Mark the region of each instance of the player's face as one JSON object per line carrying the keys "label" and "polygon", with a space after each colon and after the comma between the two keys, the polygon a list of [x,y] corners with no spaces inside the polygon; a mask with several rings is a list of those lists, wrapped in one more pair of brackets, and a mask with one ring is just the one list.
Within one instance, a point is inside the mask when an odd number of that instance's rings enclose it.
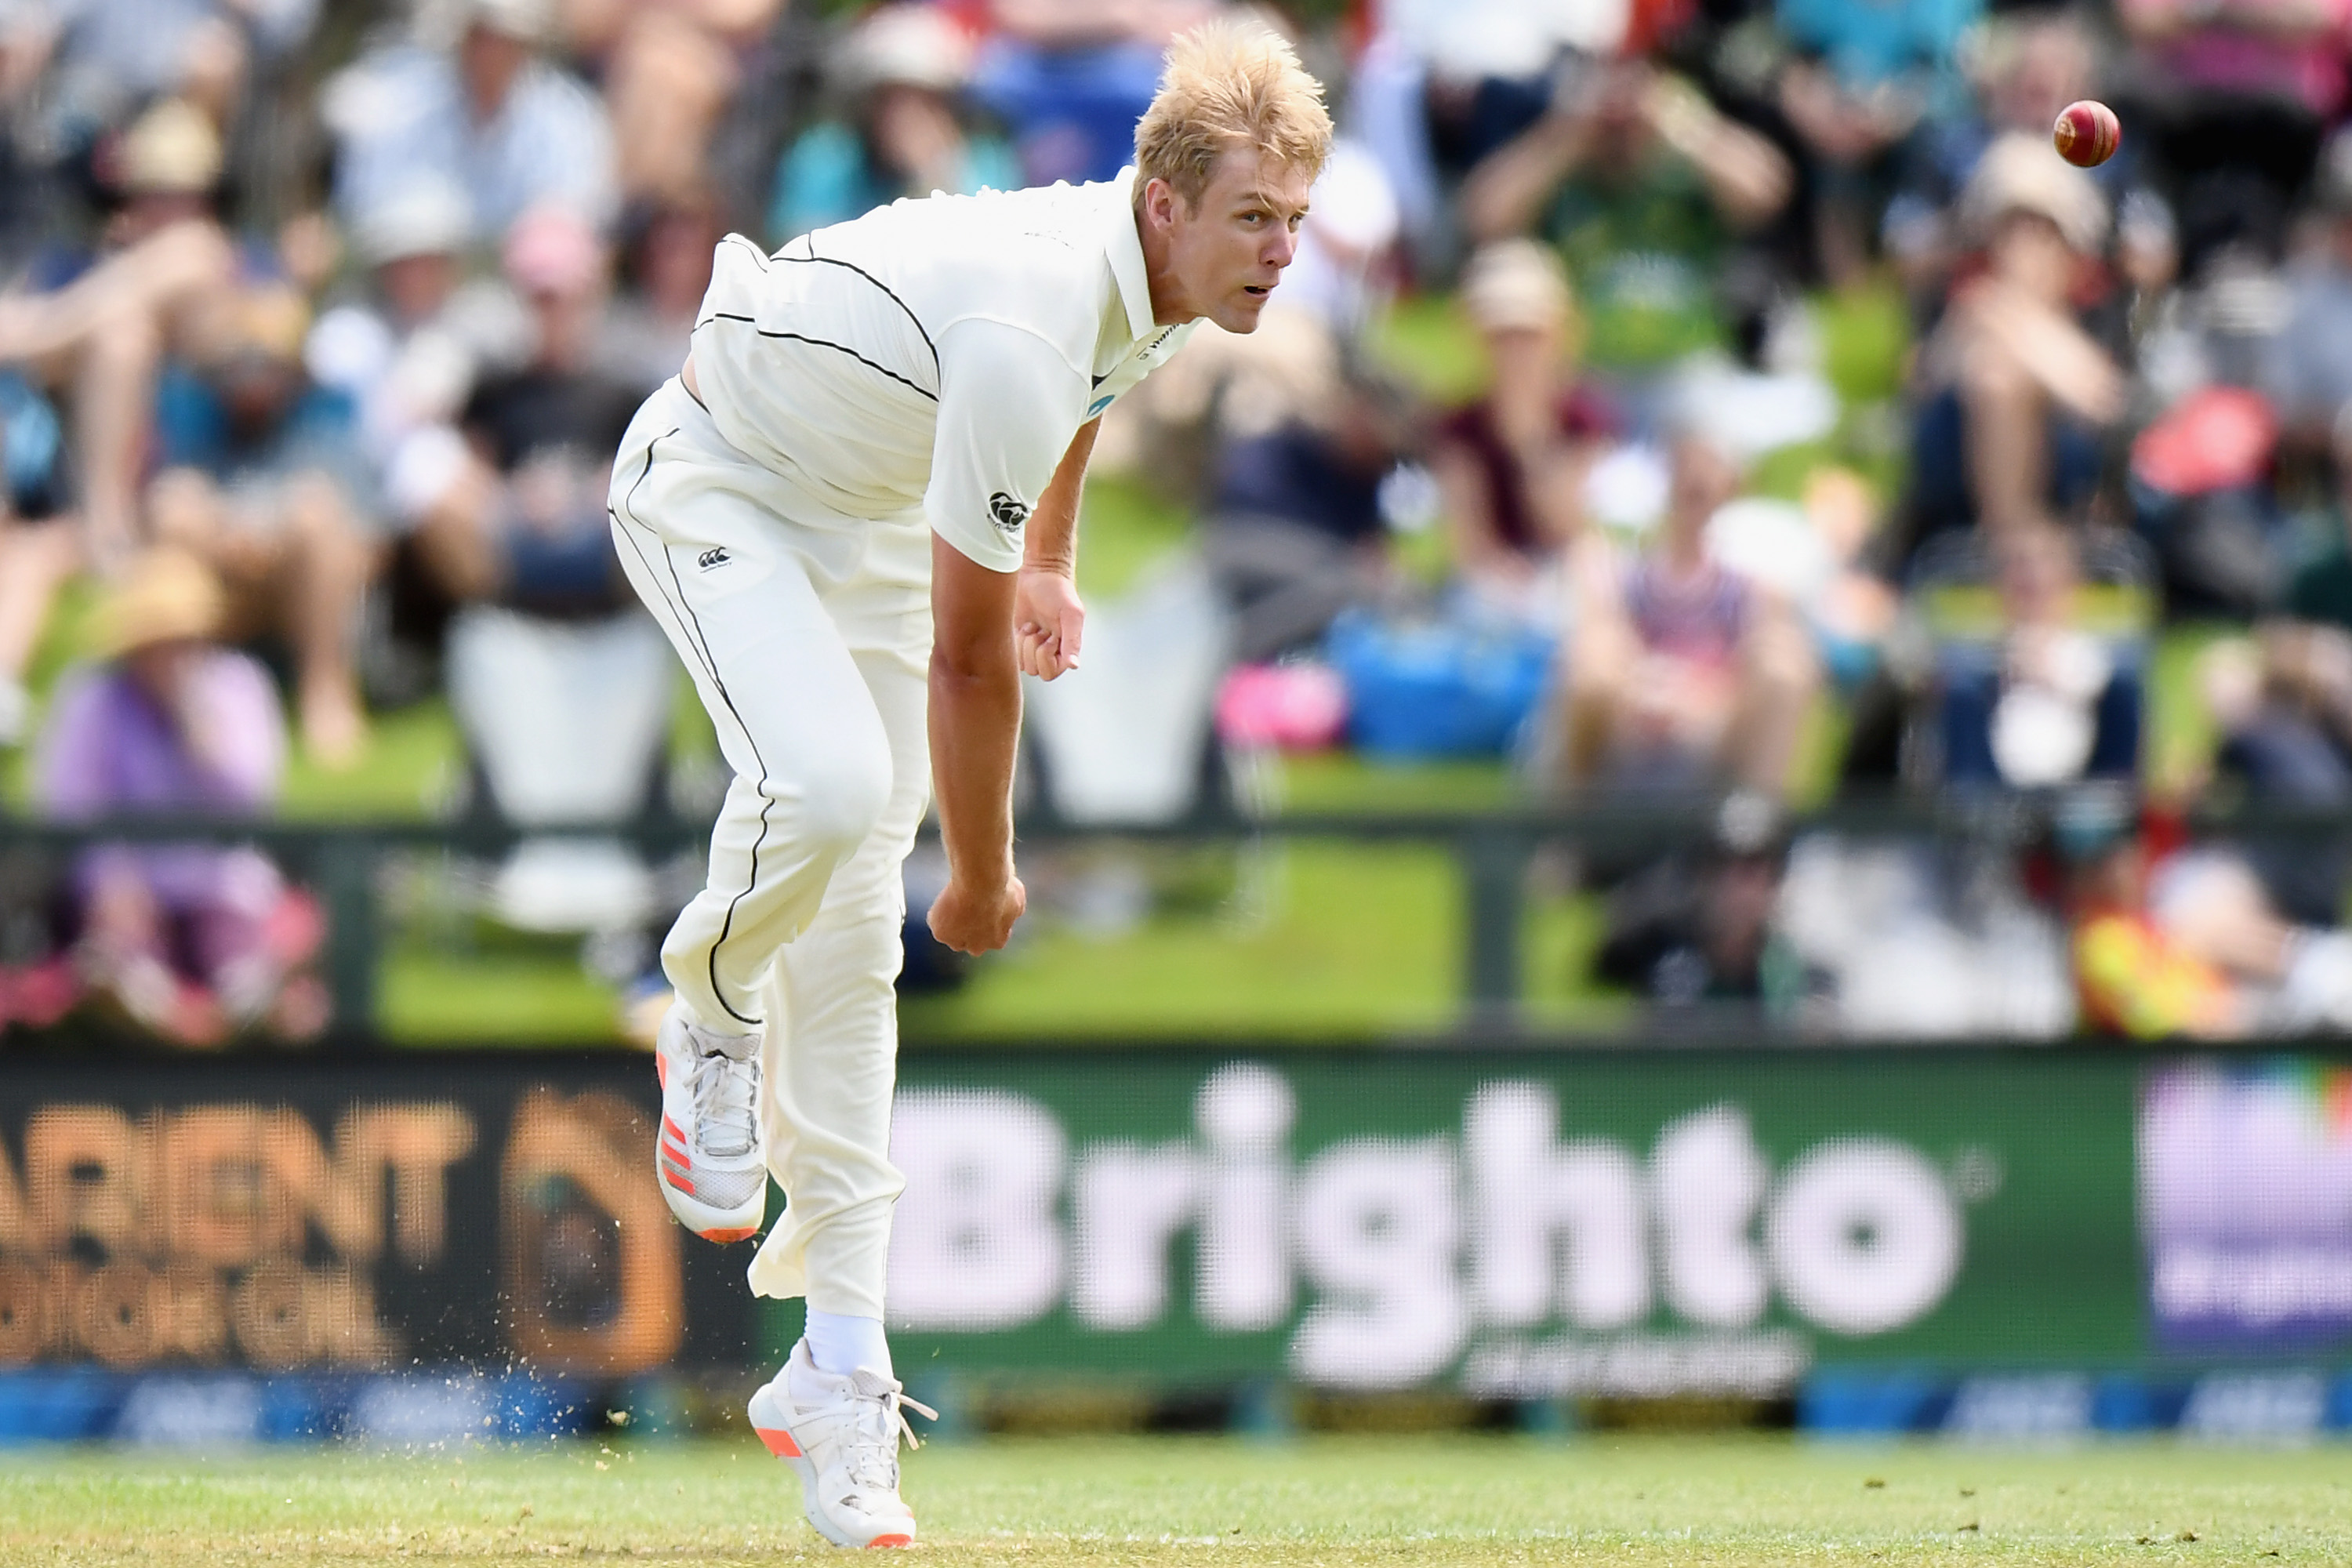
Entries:
{"label": "player's face", "polygon": [[1306,172],[1250,151],[1229,152],[1216,165],[1197,205],[1189,210],[1181,198],[1171,198],[1168,209],[1169,268],[1191,310],[1231,332],[1251,332],[1282,273],[1297,255],[1299,229],[1307,212],[1311,179]]}

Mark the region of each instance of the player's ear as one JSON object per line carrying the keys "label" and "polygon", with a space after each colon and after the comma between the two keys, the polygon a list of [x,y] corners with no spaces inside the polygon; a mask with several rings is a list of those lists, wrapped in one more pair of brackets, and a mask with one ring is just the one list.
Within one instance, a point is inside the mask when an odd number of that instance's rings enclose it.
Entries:
{"label": "player's ear", "polygon": [[1173,226],[1177,197],[1172,186],[1163,178],[1154,175],[1145,184],[1141,204],[1145,220],[1157,229],[1164,231]]}

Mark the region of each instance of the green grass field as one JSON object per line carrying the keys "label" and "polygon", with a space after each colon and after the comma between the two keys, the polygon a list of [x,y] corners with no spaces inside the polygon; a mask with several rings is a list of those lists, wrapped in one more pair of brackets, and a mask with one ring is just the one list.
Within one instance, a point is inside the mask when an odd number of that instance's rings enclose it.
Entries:
{"label": "green grass field", "polygon": [[[1595,1437],[1567,1441],[1458,1437],[1313,1438],[1275,1447],[1226,1439],[1047,1439],[934,1447],[908,1458],[906,1486],[934,1557],[957,1563],[1160,1563],[1226,1561],[1272,1564],[1603,1563],[1737,1565],[1815,1562],[2030,1564],[2342,1563],[2352,1559],[2352,1458],[2337,1448],[2289,1453],[2116,1445],[2037,1454],[1937,1446],[1842,1447],[1772,1438]],[[0,1561],[10,1563],[429,1563],[540,1556],[736,1564],[828,1552],[800,1519],[796,1487],[747,1439],[688,1445],[578,1443],[423,1458],[346,1448],[235,1456],[12,1452],[0,1467]]]}

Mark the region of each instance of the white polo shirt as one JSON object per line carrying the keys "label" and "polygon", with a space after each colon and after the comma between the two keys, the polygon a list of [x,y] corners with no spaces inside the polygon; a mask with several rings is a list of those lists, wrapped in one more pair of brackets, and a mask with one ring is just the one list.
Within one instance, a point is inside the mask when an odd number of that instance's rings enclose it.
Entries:
{"label": "white polo shirt", "polygon": [[796,239],[771,257],[737,234],[722,240],[692,342],[698,384],[719,432],[741,452],[783,475],[814,503],[808,525],[921,521],[979,565],[1009,573],[1021,563],[1024,525],[1077,430],[1174,353],[1192,328],[1156,326],[1130,197],[1134,170],[1108,184],[908,200]]}

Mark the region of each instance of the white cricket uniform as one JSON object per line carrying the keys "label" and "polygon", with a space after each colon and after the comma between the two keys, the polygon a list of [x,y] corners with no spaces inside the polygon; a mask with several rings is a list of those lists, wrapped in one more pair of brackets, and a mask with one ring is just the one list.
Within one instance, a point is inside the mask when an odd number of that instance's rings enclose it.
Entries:
{"label": "white cricket uniform", "polygon": [[787,1206],[750,1268],[754,1291],[848,1315],[882,1317],[890,1207],[904,1183],[887,1155],[904,907],[900,868],[929,798],[926,729],[931,533],[992,571],[1018,568],[1024,524],[1078,428],[1176,351],[1190,329],[1156,326],[1131,204],[1132,169],[1109,184],[905,201],[764,254],[739,235],[723,240],[691,343],[700,400],[673,379],[649,398],[622,441],[609,500],[616,547],[631,582],[687,662],[734,774],[712,837],[708,885],[681,913],[663,947],[664,968],[695,1021],[715,1029],[764,1033],[762,1128]]}

